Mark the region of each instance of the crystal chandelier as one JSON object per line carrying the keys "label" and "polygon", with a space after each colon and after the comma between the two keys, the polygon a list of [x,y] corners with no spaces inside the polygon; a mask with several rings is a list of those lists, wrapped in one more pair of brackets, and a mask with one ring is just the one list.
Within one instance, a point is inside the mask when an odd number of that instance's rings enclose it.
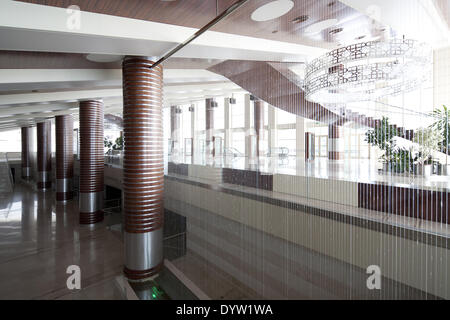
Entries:
{"label": "crystal chandelier", "polygon": [[393,40],[363,42],[336,49],[312,61],[306,67],[304,87],[307,100],[325,105],[335,105],[363,101],[375,101],[383,97],[394,95],[414,90],[430,78],[432,62],[432,49],[427,45],[414,40],[402,39],[391,39]]}

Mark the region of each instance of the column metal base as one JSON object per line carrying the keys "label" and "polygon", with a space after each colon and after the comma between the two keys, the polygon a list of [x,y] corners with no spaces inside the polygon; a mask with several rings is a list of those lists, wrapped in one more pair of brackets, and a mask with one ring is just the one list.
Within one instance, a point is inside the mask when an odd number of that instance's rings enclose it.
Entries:
{"label": "column metal base", "polygon": [[37,175],[37,188],[42,190],[46,190],[51,189],[51,172],[49,171],[39,171]]}
{"label": "column metal base", "polygon": [[101,221],[104,219],[103,204],[103,191],[99,192],[81,193],[79,195],[80,222],[80,224],[93,224]]}
{"label": "column metal base", "polygon": [[56,200],[59,201],[64,201],[71,200],[73,197],[72,178],[66,178],[64,179],[57,179],[56,182]]}
{"label": "column metal base", "polygon": [[31,167],[22,167],[22,177],[23,179],[27,179],[27,180],[31,178]]}
{"label": "column metal base", "polygon": [[125,260],[124,275],[130,280],[139,281],[148,280],[159,272],[163,266],[163,228],[158,229],[150,232],[140,233],[130,233],[125,231],[124,235],[125,247]]}

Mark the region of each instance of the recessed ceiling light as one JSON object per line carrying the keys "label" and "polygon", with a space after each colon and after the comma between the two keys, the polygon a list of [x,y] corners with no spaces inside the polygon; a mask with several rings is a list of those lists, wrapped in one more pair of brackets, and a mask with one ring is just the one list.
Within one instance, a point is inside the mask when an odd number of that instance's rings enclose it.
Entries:
{"label": "recessed ceiling light", "polygon": [[308,20],[309,18],[309,16],[307,15],[303,15],[301,16],[300,16],[292,20],[293,23],[302,23]]}
{"label": "recessed ceiling light", "polygon": [[114,62],[122,60],[124,58],[122,55],[118,55],[100,54],[88,54],[86,57],[87,60],[94,62],[106,63],[110,62]]}
{"label": "recessed ceiling light", "polygon": [[305,33],[310,34],[315,34],[320,32],[326,29],[330,28],[334,26],[338,23],[338,20],[336,19],[326,19],[328,20],[323,20],[316,23],[310,25],[305,29]]}
{"label": "recessed ceiling light", "polygon": [[343,28],[338,28],[334,29],[328,32],[331,34],[335,34],[339,33],[343,31]]}
{"label": "recessed ceiling light", "polygon": [[259,22],[272,20],[282,16],[288,12],[293,8],[294,4],[293,0],[276,0],[278,1],[273,1],[266,4],[256,9],[251,15],[251,19]]}

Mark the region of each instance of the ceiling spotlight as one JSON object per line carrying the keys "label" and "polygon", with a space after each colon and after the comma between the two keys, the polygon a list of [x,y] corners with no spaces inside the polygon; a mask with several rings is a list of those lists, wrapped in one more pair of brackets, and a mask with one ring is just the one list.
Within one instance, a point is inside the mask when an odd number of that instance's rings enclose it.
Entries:
{"label": "ceiling spotlight", "polygon": [[324,30],[335,26],[338,22],[338,20],[336,19],[326,19],[328,20],[323,20],[312,24],[308,26],[305,30],[305,33],[310,34],[315,34],[320,32]]}
{"label": "ceiling spotlight", "polygon": [[297,17],[291,21],[293,22],[291,23],[302,23],[308,20],[309,18],[309,16],[307,15],[303,15],[301,16]]}
{"label": "ceiling spotlight", "polygon": [[94,62],[106,63],[119,61],[123,59],[125,57],[121,55],[97,54],[88,54],[86,57],[87,60]]}
{"label": "ceiling spotlight", "polygon": [[332,30],[328,32],[331,34],[335,34],[339,33],[343,31],[343,28],[337,28],[336,29],[332,29]]}
{"label": "ceiling spotlight", "polygon": [[272,20],[280,17],[288,13],[293,7],[295,3],[291,0],[276,0],[278,1],[273,1],[266,4],[256,9],[251,15],[252,20],[260,22]]}

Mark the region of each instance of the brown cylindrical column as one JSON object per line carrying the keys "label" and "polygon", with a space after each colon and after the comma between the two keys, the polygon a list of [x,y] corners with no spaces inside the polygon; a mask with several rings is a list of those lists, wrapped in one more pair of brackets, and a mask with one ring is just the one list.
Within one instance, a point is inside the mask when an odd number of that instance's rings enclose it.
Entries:
{"label": "brown cylindrical column", "polygon": [[341,126],[336,125],[332,124],[334,125],[329,125],[328,142],[328,155],[329,160],[343,160],[344,156],[344,149],[342,135],[343,135]]}
{"label": "brown cylindrical column", "polygon": [[254,124],[256,136],[256,155],[258,158],[261,156],[260,152],[261,148],[261,139],[263,139],[264,131],[264,102],[258,99],[254,99]]}
{"label": "brown cylindrical column", "polygon": [[209,98],[205,100],[205,139],[206,155],[209,156],[214,154],[213,136],[214,132],[214,106],[215,102],[213,99]]}
{"label": "brown cylindrical column", "polygon": [[21,130],[21,143],[22,147],[21,152],[21,175],[23,179],[27,180],[31,179],[32,164],[31,159],[31,151],[32,147],[30,144],[32,143],[31,138],[32,133],[31,132],[32,128],[30,127],[22,127]]}
{"label": "brown cylindrical column", "polygon": [[80,102],[79,119],[80,153],[79,199],[80,219],[80,224],[93,224],[103,220],[104,165],[103,125],[104,113],[103,101],[90,100]]}
{"label": "brown cylindrical column", "polygon": [[56,141],[56,201],[65,201],[73,198],[72,179],[73,181],[73,119],[71,115],[60,115],[55,117]]}
{"label": "brown cylindrical column", "polygon": [[51,188],[51,163],[52,165],[51,156],[51,124],[49,121],[37,123],[37,188],[42,190],[46,190]]}
{"label": "brown cylindrical column", "polygon": [[148,68],[155,62],[147,58],[139,57],[127,57],[123,62],[123,87],[124,107],[123,112],[125,145],[123,167],[123,182],[125,229],[125,260],[124,275],[131,280],[141,280],[151,277],[160,271],[163,265],[163,220],[164,206],[163,202],[164,180],[162,100],[163,94],[163,72],[161,64],[153,69]]}

